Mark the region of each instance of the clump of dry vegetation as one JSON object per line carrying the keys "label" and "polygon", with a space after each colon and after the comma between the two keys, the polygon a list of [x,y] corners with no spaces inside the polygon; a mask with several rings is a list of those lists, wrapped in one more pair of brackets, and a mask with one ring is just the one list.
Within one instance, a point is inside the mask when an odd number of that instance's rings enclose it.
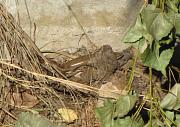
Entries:
{"label": "clump of dry vegetation", "polygon": [[[0,44],[1,42],[0,51],[0,69],[1,73],[0,77],[1,81],[0,90],[1,91],[0,98],[0,126],[4,126],[6,125],[13,124],[15,119],[17,121],[17,116],[20,112],[25,111],[32,111],[37,108],[41,113],[48,117],[52,120],[56,118],[52,117],[57,115],[57,109],[61,107],[71,106],[73,105],[75,109],[81,109],[83,105],[81,103],[87,102],[86,95],[81,96],[84,93],[91,92],[94,97],[97,93],[98,89],[79,83],[67,80],[66,76],[61,73],[61,69],[55,64],[49,61],[40,51],[32,40],[22,29],[16,22],[10,13],[0,4]],[[66,104],[64,104],[64,100],[66,100]],[[76,92],[80,90],[82,92]],[[49,115],[53,113],[55,115]],[[89,93],[87,96],[91,95]],[[30,108],[35,107],[35,109]]]}

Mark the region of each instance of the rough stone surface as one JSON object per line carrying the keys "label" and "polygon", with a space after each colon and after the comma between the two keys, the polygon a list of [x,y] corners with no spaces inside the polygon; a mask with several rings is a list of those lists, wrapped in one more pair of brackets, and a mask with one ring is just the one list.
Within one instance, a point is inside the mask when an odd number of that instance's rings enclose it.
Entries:
{"label": "rough stone surface", "polygon": [[[83,32],[77,22],[77,19],[84,28],[90,38],[96,45],[100,46],[106,44],[108,44],[112,46],[114,50],[122,50],[127,46],[121,43],[121,40],[128,27],[132,24],[135,19],[136,15],[142,4],[143,0],[63,0],[16,0],[0,0],[0,3],[4,4],[16,19],[22,27],[31,37],[36,43],[41,50],[59,50],[63,48],[78,47],[82,45],[87,46],[88,42],[84,35],[82,36]],[[64,1],[69,5],[70,5],[73,11],[76,16],[76,19],[74,16],[64,3]]]}

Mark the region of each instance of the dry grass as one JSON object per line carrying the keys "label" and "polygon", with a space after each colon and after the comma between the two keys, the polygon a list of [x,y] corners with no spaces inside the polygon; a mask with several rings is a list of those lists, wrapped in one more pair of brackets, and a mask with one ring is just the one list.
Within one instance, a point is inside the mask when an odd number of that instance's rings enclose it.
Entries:
{"label": "dry grass", "polygon": [[[65,75],[62,74],[59,67],[53,63],[49,62],[47,58],[42,55],[41,51],[37,47],[34,42],[22,29],[14,19],[12,15],[0,4],[0,75],[0,79],[1,83],[0,88],[1,93],[0,96],[0,126],[4,126],[12,124],[17,120],[17,116],[20,112],[25,111],[29,111],[34,112],[35,109],[10,104],[7,97],[9,94],[12,95],[16,93],[21,93],[21,91],[26,91],[32,95],[38,98],[39,104],[35,106],[38,107],[38,110],[44,110],[41,105],[44,105],[48,111],[46,112],[52,112],[57,115],[57,109],[60,107],[66,107],[69,101],[69,105],[74,106],[74,108],[81,110],[82,104],[85,104],[84,109],[86,113],[90,113],[89,117],[84,118],[83,124],[88,126],[94,124],[94,115],[93,113],[95,101],[86,101],[92,97],[98,96],[99,90],[98,88],[91,87],[87,85],[71,81],[68,80]],[[119,94],[119,91],[103,91],[104,93]],[[49,117],[51,119],[56,120],[55,118]]]}
{"label": "dry grass", "polygon": [[[22,29],[14,19],[10,13],[0,4],[0,20],[1,18],[0,27],[0,44],[1,42],[0,49],[0,70],[1,74],[0,78],[1,84],[0,89],[1,93],[0,100],[0,125],[8,125],[14,122],[14,120],[17,120],[17,110],[24,111],[31,111],[34,109],[19,107],[15,106],[17,105],[12,105],[8,103],[7,95],[17,93],[20,91],[27,91],[38,98],[43,104],[53,112],[56,112],[58,107],[62,106],[66,106],[63,101],[63,97],[51,85],[52,81],[56,85],[64,86],[62,90],[66,88],[66,91],[71,94],[69,96],[74,100],[69,103],[75,101],[79,101],[76,95],[73,91],[75,89],[84,92],[84,91],[88,92],[97,93],[99,89],[92,88],[83,84],[78,83],[67,80],[65,76],[63,75],[58,67],[52,63],[49,62],[43,55],[32,40]],[[64,93],[61,94],[64,95]]]}

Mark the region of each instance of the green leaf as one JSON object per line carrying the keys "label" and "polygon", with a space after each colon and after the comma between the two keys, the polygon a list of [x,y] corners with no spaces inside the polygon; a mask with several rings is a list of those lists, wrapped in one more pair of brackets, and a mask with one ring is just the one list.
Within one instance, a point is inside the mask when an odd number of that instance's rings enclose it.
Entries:
{"label": "green leaf", "polygon": [[126,117],[121,119],[118,119],[114,121],[114,126],[111,127],[143,127],[144,123],[143,118],[142,120],[141,116],[139,120],[134,120],[129,116]]}
{"label": "green leaf", "polygon": [[[158,119],[153,119],[152,122],[152,127],[165,127],[164,123],[163,123]],[[150,119],[148,122],[144,127],[150,127]]]}
{"label": "green leaf", "polygon": [[58,125],[54,124],[45,118],[39,115],[30,113],[28,112],[22,112],[19,116],[19,118],[14,127],[66,127],[68,126],[61,124],[63,125]]}
{"label": "green leaf", "polygon": [[154,68],[154,69],[162,72],[162,74],[166,76],[166,68],[169,63],[170,60],[173,54],[174,49],[167,49],[162,51],[160,55],[159,52],[160,45],[157,43],[159,42],[156,42],[154,43],[152,49],[149,45],[141,56],[142,61],[144,65],[150,67]]}
{"label": "green leaf", "polygon": [[170,91],[164,98],[161,102],[160,105],[162,108],[170,110],[174,109],[175,110],[180,109],[180,84],[178,83],[174,85]]}
{"label": "green leaf", "polygon": [[96,108],[96,114],[97,118],[101,121],[102,127],[111,127],[113,123],[114,118],[113,117],[114,109],[114,105],[112,101],[108,100],[104,103],[104,105],[105,106]]}
{"label": "green leaf", "polygon": [[128,114],[129,111],[133,108],[135,104],[138,99],[137,95],[127,95],[125,96],[121,96],[118,100],[115,105],[115,109],[116,109],[114,113],[114,117],[123,117]]}
{"label": "green leaf", "polygon": [[142,21],[144,25],[145,23],[147,30],[152,35],[154,39],[158,41],[162,39],[164,37],[168,35],[173,27],[173,24],[169,21],[168,17],[165,13],[161,12],[161,10],[157,8],[156,9],[154,5],[149,5],[145,8],[144,8],[141,14],[142,16]]}
{"label": "green leaf", "polygon": [[175,22],[176,13],[172,11],[170,11],[166,13],[168,19],[174,26]]}
{"label": "green leaf", "polygon": [[174,40],[172,39],[166,39],[168,40],[162,40],[158,42],[161,44],[169,44]]}
{"label": "green leaf", "polygon": [[176,118],[175,122],[177,127],[180,127],[180,114],[176,114]]}
{"label": "green leaf", "polygon": [[173,34],[171,33],[168,38],[169,39],[160,40],[159,43],[162,44],[168,44],[172,43],[174,39],[173,38]]}
{"label": "green leaf", "polygon": [[123,36],[122,42],[126,42],[124,43],[129,42],[127,43],[131,42],[135,42],[139,40],[141,37],[142,39],[143,31],[144,33],[143,26],[142,25],[140,16],[138,16],[135,24],[133,27],[131,27],[124,37]]}
{"label": "green leaf", "polygon": [[143,37],[147,40],[149,44],[152,44],[153,40],[154,40],[151,34],[149,34],[147,30],[144,28],[145,30],[144,29]]}
{"label": "green leaf", "polygon": [[147,45],[147,41],[143,38],[141,39],[137,42],[136,43],[132,43],[132,46],[138,50],[139,51],[141,52],[139,53],[143,53],[147,47],[148,43]]}
{"label": "green leaf", "polygon": [[150,28],[150,32],[154,39],[158,41],[161,40],[161,39],[169,34],[173,27],[173,24],[168,20],[167,16],[163,13],[159,13],[155,19],[154,19]]}
{"label": "green leaf", "polygon": [[167,6],[175,12],[177,13],[178,11],[177,5],[176,5],[178,2],[178,0],[166,0],[166,2],[165,2]]}
{"label": "green leaf", "polygon": [[[134,106],[138,98],[138,96],[136,95],[128,95],[120,97],[114,104],[112,101],[108,100],[105,102],[103,107],[100,107],[96,108],[96,115],[97,117],[101,122],[102,127],[118,127],[118,123],[119,124],[126,127],[127,124],[130,127],[130,122],[131,124],[133,123],[134,125],[134,121],[129,117],[130,118],[124,118],[124,116],[128,114],[128,113]],[[142,124],[142,121],[138,124],[136,125]],[[136,127],[135,125],[134,127]],[[137,127],[139,127],[138,125]]]}
{"label": "green leaf", "polygon": [[[169,120],[173,121],[174,119],[174,112],[170,111],[166,111],[165,114],[166,112],[166,116]],[[173,123],[168,123],[171,124]]]}
{"label": "green leaf", "polygon": [[158,15],[160,12],[161,14],[161,10],[157,8],[156,9],[154,5],[147,5],[149,6],[145,7],[141,13],[142,21],[146,26],[147,29],[150,33],[150,29],[152,24],[154,20]]}
{"label": "green leaf", "polygon": [[176,34],[179,34],[180,36],[180,14],[177,14],[175,20],[175,24]]}

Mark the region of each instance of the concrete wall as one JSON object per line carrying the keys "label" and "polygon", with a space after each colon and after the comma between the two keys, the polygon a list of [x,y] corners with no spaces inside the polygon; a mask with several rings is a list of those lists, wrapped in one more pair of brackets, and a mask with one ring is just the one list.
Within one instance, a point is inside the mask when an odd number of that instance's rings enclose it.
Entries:
{"label": "concrete wall", "polygon": [[[105,44],[110,44],[114,50],[121,50],[128,46],[120,42],[128,27],[132,24],[135,19],[136,15],[140,8],[144,0],[63,0],[4,0],[0,0],[0,3],[3,3],[13,15],[20,24],[25,31],[31,36],[31,38],[35,39],[36,43],[41,50],[58,50],[63,48],[78,47],[82,45],[87,46],[88,42],[84,35],[81,39],[83,32],[80,26],[77,22],[77,19],[83,27],[87,33],[89,37],[95,44],[99,46]],[[72,13],[67,7],[64,2],[64,1],[69,5],[70,5],[76,17]],[[34,29],[36,25],[36,30]]]}

